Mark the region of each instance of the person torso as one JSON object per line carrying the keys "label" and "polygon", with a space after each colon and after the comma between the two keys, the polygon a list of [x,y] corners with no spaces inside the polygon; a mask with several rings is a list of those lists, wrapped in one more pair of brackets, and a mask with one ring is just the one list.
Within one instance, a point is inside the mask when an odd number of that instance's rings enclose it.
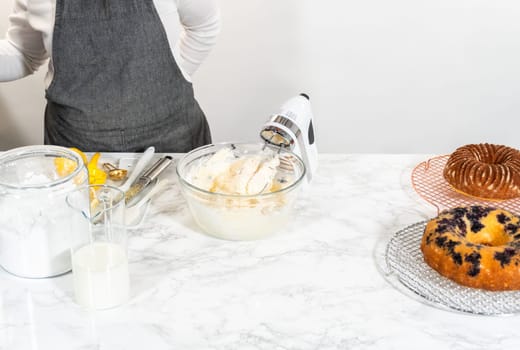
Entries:
{"label": "person torso", "polygon": [[[52,53],[52,41],[55,22],[56,4],[56,0],[29,0],[27,4],[28,10],[28,20],[31,26],[42,33],[42,38],[45,50],[50,53]],[[178,22],[178,14],[177,5],[175,0],[153,0],[159,16],[165,29],[170,47],[177,62],[181,62],[178,52],[174,50],[176,42],[180,32],[180,26]],[[52,56],[51,54],[48,70],[45,79],[45,86],[48,87],[52,81],[54,76],[54,70]],[[178,65],[184,77],[190,82],[191,78],[187,72],[183,70],[182,63]]]}
{"label": "person torso", "polygon": [[185,152],[210,142],[211,137],[205,116],[194,97],[192,85],[183,76],[172,54],[165,31],[153,0],[56,0],[56,13],[53,37],[53,53],[54,77],[46,92],[47,104],[45,120],[45,143],[78,148],[89,151],[93,150],[115,152],[139,152],[153,144],[159,152]]}

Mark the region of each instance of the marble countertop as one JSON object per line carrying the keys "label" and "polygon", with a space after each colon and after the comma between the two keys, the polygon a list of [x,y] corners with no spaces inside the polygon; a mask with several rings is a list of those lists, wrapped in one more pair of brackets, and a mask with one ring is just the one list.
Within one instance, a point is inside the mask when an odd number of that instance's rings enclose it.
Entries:
{"label": "marble countertop", "polygon": [[18,278],[0,271],[0,350],[47,349],[117,350],[128,349],[400,349],[518,349],[520,318],[516,316],[502,317],[479,316],[441,310],[423,303],[399,291],[386,281],[378,269],[374,255],[375,247],[401,228],[436,215],[436,209],[420,198],[411,188],[410,175],[414,165],[429,158],[425,155],[326,155],[320,156],[319,168],[312,185],[301,194],[293,221],[274,237],[258,241],[240,242],[224,241],[204,235],[194,222],[182,197],[173,166],[163,176],[173,180],[169,188],[152,202],[144,222],[138,227],[130,230],[129,249],[132,298],[127,304],[111,310],[88,312],[74,304],[71,274],[49,279],[33,280]]}

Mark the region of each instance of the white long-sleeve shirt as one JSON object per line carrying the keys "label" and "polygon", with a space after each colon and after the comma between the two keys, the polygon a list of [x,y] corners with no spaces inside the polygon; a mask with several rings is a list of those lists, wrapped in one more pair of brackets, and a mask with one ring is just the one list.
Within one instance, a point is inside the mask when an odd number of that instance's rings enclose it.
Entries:
{"label": "white long-sleeve shirt", "polygon": [[[0,81],[7,81],[19,79],[35,72],[49,57],[48,71],[45,77],[45,84],[47,88],[53,79],[52,46],[56,0],[15,0],[14,10],[9,19],[10,23],[7,32],[6,39],[0,41]],[[220,18],[217,0],[153,0],[159,15],[164,26],[173,55],[184,77],[189,81],[194,73],[216,43],[216,38],[220,28]]]}

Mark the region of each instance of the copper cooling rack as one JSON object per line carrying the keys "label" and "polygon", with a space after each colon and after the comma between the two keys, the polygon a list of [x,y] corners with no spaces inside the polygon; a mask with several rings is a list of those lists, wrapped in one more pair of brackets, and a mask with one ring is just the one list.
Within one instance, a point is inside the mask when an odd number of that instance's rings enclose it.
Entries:
{"label": "copper cooling rack", "polygon": [[450,155],[442,155],[420,163],[413,169],[411,179],[414,190],[426,201],[436,207],[438,212],[444,209],[460,206],[479,205],[498,207],[520,215],[520,198],[499,201],[485,200],[465,195],[455,191],[446,181],[443,176],[443,170]]}

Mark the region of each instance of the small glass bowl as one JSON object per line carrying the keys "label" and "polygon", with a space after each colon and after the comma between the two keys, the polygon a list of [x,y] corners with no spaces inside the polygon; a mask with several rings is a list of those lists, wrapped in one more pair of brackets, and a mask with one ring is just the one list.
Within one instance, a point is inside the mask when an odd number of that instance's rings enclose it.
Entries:
{"label": "small glass bowl", "polygon": [[[293,215],[294,204],[305,176],[305,167],[303,162],[299,157],[289,150],[276,148],[260,143],[221,143],[203,146],[188,153],[180,160],[177,166],[177,173],[181,186],[182,193],[186,200],[192,215],[199,226],[208,234],[215,237],[228,240],[253,240],[263,238],[281,231]],[[250,195],[240,195],[209,192],[190,183],[188,176],[190,169],[201,164],[215,153],[224,148],[230,148],[237,157],[244,155],[253,155],[264,151],[267,146],[274,152],[279,152],[279,156],[283,160],[277,170],[275,180],[281,185],[281,189],[272,192]]]}

